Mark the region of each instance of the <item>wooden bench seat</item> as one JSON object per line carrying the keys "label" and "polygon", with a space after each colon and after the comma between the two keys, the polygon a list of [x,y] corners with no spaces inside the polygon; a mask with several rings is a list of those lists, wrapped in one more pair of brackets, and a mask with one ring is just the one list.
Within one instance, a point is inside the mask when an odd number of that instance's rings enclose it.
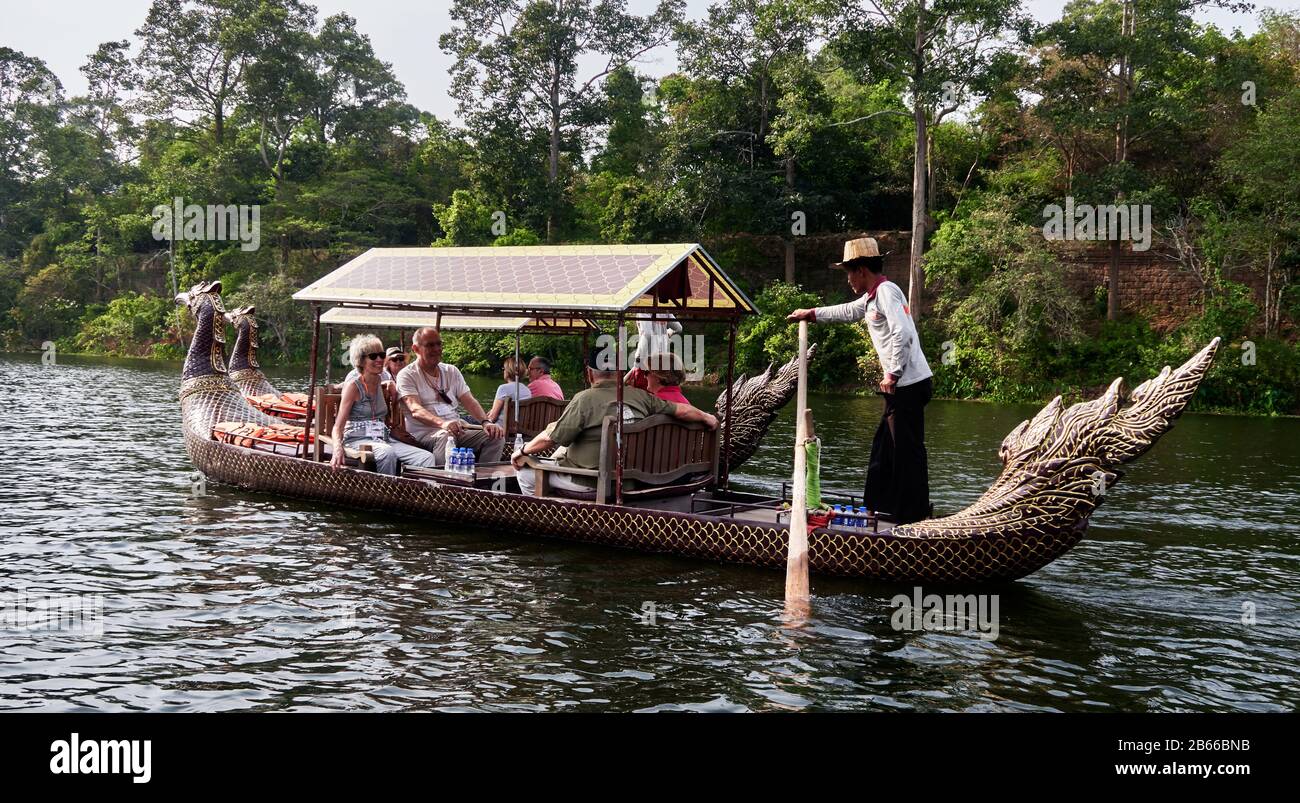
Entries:
{"label": "wooden bench seat", "polygon": [[[315,430],[316,435],[313,456],[317,462],[324,460],[324,445],[329,445],[331,449],[337,448],[332,433],[341,401],[342,385],[329,385],[317,388],[314,406]],[[345,457],[350,463],[354,462],[364,468],[375,470],[375,464],[370,445],[363,445],[357,449],[345,446]],[[388,402],[388,414],[384,422],[393,430],[403,427],[402,411],[399,404],[390,398]]]}
{"label": "wooden bench seat", "polygon": [[[719,457],[719,432],[700,423],[681,421],[671,416],[660,414],[637,421],[623,423],[623,501],[687,494],[716,485]],[[527,462],[537,473],[536,496],[543,497],[547,495],[593,500],[602,504],[612,501],[616,471],[614,446],[617,426],[614,416],[607,416],[603,419],[599,468],[591,470],[562,466],[553,461],[528,457]],[[595,479],[595,487],[589,493],[547,488],[547,478],[553,474]]]}

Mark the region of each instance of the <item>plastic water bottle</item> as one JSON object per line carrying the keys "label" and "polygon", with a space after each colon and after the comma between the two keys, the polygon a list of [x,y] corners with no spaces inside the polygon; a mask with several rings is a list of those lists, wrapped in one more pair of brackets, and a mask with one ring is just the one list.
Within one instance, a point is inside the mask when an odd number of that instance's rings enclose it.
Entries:
{"label": "plastic water bottle", "polygon": [[833,505],[833,525],[843,525],[845,520],[843,506],[841,505]]}
{"label": "plastic water bottle", "polygon": [[521,433],[517,433],[514,441],[514,445],[512,453],[523,451],[522,450],[524,446],[524,440]]}
{"label": "plastic water bottle", "polygon": [[445,469],[449,471],[454,470],[454,458],[456,454],[456,445],[454,436],[448,435],[446,441],[446,445],[444,465]]}
{"label": "plastic water bottle", "polygon": [[860,528],[865,528],[867,525],[867,511],[865,507],[857,507],[856,526]]}
{"label": "plastic water bottle", "polygon": [[465,460],[464,464],[466,473],[471,476],[475,475],[476,459],[476,455],[473,449],[469,448],[466,448],[465,453]]}

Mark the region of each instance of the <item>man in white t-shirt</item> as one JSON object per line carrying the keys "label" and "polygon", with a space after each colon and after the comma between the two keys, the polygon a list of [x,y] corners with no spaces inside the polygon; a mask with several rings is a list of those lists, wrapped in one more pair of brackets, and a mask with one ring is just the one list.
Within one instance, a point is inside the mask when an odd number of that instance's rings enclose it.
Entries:
{"label": "man in white t-shirt", "polygon": [[458,413],[457,402],[479,421],[488,417],[472,394],[459,369],[441,361],[443,346],[439,331],[432,327],[424,327],[416,331],[412,343],[418,359],[402,370],[396,378],[397,394],[405,409],[406,430],[424,446],[431,450],[439,466],[445,461],[448,438],[454,438],[456,447],[473,448],[479,462],[500,462],[505,442],[505,430],[497,424],[484,423],[481,428],[472,428]]}

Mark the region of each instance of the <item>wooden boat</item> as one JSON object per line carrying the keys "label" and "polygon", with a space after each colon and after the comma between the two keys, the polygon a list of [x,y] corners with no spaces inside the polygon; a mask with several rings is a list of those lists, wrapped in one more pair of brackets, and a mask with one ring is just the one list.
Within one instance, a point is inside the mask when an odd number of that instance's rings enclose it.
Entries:
{"label": "wooden boat", "polygon": [[[790,366],[747,380],[729,380],[719,402],[723,444],[719,470],[709,482],[680,495],[623,498],[621,481],[626,452],[616,457],[614,499],[605,501],[530,497],[502,491],[497,479],[512,470],[489,466],[487,475],[469,481],[437,476],[390,476],[354,469],[333,469],[303,448],[285,450],[283,444],[232,445],[215,439],[212,430],[221,422],[269,423],[270,419],[249,405],[226,374],[219,284],[208,283],[179,296],[198,322],[184,368],[180,396],[185,444],[193,464],[210,479],[237,487],[340,505],[510,532],[776,568],[785,566],[788,519],[782,500],[730,489],[728,474],[751,454],[777,410],[789,400],[793,384]],[[1118,467],[1147,451],[1184,409],[1211,364],[1219,342],[1217,338],[1177,370],[1168,368],[1127,395],[1118,378],[1101,398],[1064,408],[1059,397],[1010,433],[1000,447],[1003,472],[975,503],[953,515],[897,526],[881,515],[870,528],[817,527],[809,535],[810,568],[818,573],[907,582],[989,582],[1020,579],[1062,555],[1084,536],[1089,517],[1121,475]],[[460,314],[601,316],[613,309],[619,322],[660,313],[665,298],[676,316],[730,321],[733,339],[736,319],[754,307],[700,247],[687,245],[600,248],[374,249],[295,295],[313,305],[318,337],[321,302],[361,307],[450,309]],[[626,278],[622,288],[601,287],[609,304],[598,309],[555,277],[590,276],[602,271]],[[532,291],[519,287],[521,275],[561,284],[547,299],[520,299]],[[485,280],[468,285],[466,266]],[[316,380],[314,338],[312,386]]]}

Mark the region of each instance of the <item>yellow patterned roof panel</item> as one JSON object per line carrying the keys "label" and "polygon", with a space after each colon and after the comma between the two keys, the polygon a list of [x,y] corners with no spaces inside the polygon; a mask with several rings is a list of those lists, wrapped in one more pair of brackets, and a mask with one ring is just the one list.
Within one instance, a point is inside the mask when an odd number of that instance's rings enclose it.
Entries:
{"label": "yellow patterned roof panel", "polygon": [[685,292],[689,307],[708,306],[711,286],[714,307],[754,311],[753,305],[697,243],[641,245],[528,246],[453,248],[372,248],[293,295],[296,301],[406,305],[433,308],[445,306],[491,309],[542,309],[614,312],[625,310],[652,294],[679,299]]}

